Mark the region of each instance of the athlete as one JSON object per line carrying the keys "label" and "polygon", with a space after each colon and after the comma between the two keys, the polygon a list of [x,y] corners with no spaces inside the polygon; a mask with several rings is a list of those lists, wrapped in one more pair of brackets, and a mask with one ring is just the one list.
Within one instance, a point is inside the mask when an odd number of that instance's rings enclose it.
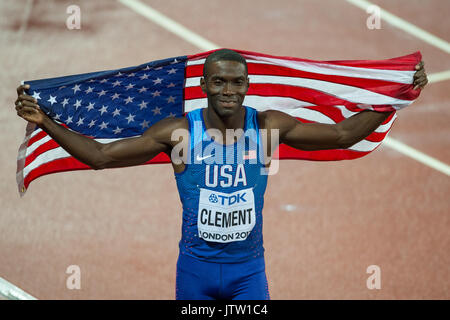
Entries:
{"label": "athlete", "polygon": [[[305,124],[282,112],[271,110],[260,112],[243,104],[249,85],[246,60],[239,54],[229,49],[221,49],[210,54],[205,61],[201,86],[208,99],[208,108],[195,110],[180,118],[168,118],[155,123],[140,136],[103,144],[69,130],[57,124],[40,109],[36,99],[24,93],[30,86],[22,85],[17,88],[16,110],[20,117],[39,126],[71,155],[96,170],[132,166],[143,164],[162,152],[166,153],[171,160],[183,209],[182,235],[179,245],[176,282],[176,298],[197,300],[212,299],[244,299],[261,300],[270,298],[265,270],[262,230],[262,211],[269,167],[272,154],[280,143],[304,150],[347,148],[365,138],[387,119],[391,112],[364,111],[336,124]],[[422,60],[416,67],[414,78],[415,89],[422,88],[428,83]],[[262,139],[259,129],[266,129],[268,139]],[[275,133],[279,139],[272,139]]]}

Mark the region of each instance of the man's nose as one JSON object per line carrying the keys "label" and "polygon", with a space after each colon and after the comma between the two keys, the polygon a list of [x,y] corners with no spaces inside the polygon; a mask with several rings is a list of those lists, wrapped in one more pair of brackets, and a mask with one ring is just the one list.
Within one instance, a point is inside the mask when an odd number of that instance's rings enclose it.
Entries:
{"label": "man's nose", "polygon": [[233,95],[234,93],[233,86],[231,82],[226,82],[223,90],[223,94],[226,95]]}

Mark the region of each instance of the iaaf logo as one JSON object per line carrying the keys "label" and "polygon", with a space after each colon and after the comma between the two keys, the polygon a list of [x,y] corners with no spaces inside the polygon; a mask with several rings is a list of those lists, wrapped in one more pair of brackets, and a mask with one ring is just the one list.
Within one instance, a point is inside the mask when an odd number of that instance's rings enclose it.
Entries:
{"label": "iaaf logo", "polygon": [[222,205],[232,205],[238,203],[246,202],[248,201],[244,198],[246,194],[246,192],[244,192],[239,194],[228,196],[227,196],[212,194],[209,197],[209,201],[213,203],[217,203],[220,201],[221,206]]}

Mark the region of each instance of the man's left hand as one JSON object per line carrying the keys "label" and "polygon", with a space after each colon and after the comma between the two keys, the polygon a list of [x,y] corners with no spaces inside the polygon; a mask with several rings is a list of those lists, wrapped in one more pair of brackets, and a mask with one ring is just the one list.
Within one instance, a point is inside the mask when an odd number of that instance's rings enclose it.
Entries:
{"label": "man's left hand", "polygon": [[417,70],[414,75],[414,83],[413,81],[414,86],[414,90],[417,90],[418,88],[423,89],[428,82],[427,76],[424,67],[424,63],[423,61],[419,61],[421,62],[415,66],[416,71]]}

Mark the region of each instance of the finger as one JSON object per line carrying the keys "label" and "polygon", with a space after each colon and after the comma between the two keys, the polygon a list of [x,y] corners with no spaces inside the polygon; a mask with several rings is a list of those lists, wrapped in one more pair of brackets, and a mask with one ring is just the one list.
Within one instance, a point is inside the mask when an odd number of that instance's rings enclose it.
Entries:
{"label": "finger", "polygon": [[31,107],[22,107],[21,109],[17,111],[17,114],[21,116],[25,115],[26,114],[31,114],[36,113],[36,109]]}
{"label": "finger", "polygon": [[421,61],[415,66],[416,70],[418,70],[424,66],[424,62],[422,61]]}
{"label": "finger", "polygon": [[37,103],[37,101],[34,97],[27,95],[23,95],[23,94],[19,96],[19,100],[27,100],[32,102]]}
{"label": "finger", "polygon": [[38,105],[38,104],[32,102],[27,100],[22,100],[22,105],[25,106],[34,108],[39,109],[40,109]]}
{"label": "finger", "polygon": [[17,87],[17,91],[18,95],[23,94],[24,91],[30,88],[29,84],[25,84],[23,85],[19,85],[21,86]]}

